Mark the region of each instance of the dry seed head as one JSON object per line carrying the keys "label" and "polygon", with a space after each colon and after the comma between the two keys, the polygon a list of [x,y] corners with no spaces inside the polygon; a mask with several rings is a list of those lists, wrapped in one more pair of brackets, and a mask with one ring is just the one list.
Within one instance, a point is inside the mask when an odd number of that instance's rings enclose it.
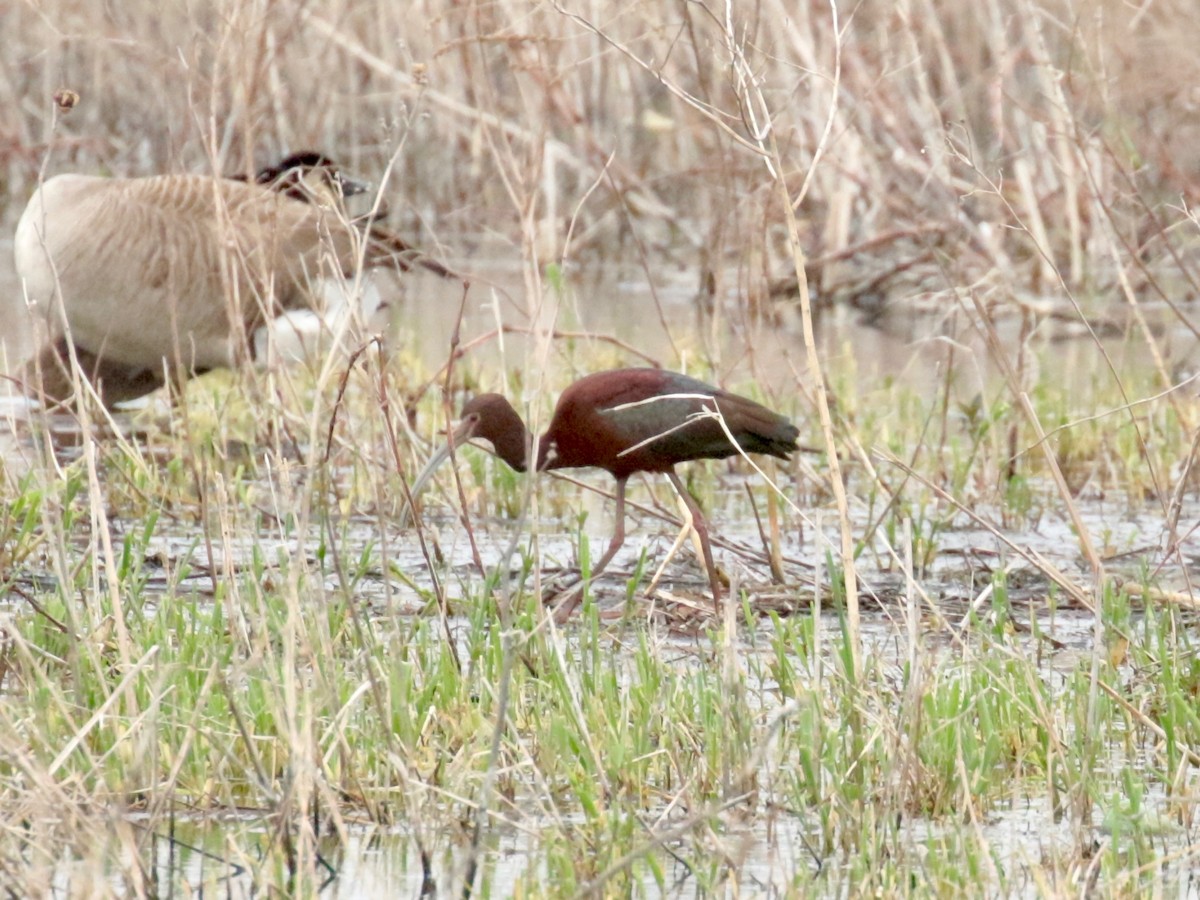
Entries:
{"label": "dry seed head", "polygon": [[55,92],[53,96],[53,101],[59,112],[64,114],[70,112],[79,103],[80,97],[78,93],[72,90],[63,88]]}
{"label": "dry seed head", "polygon": [[422,86],[428,84],[428,76],[427,65],[424,63],[414,63],[411,70],[411,73],[414,83]]}

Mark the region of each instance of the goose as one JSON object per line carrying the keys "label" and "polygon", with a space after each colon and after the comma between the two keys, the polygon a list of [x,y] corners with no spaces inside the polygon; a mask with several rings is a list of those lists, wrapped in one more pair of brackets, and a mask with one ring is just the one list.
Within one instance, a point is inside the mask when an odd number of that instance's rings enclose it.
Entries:
{"label": "goose", "polygon": [[376,220],[348,221],[340,200],[365,188],[345,177],[327,156],[306,150],[249,176],[160,175],[133,179],[64,174],[47,179],[33,195],[18,222],[14,238],[15,269],[30,305],[47,318],[51,336],[17,378],[45,403],[62,403],[72,395],[71,354],[109,407],[136,398],[165,385],[167,371],[175,388],[192,376],[254,358],[253,332],[284,311],[314,307],[314,282],[323,277],[350,277],[359,266],[395,265],[405,271],[415,263],[446,277],[452,273],[379,226]]}

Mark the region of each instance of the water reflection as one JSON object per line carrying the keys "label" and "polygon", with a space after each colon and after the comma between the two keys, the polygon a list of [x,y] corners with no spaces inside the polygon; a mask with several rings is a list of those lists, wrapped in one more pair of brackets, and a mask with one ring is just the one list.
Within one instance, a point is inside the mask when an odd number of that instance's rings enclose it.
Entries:
{"label": "water reflection", "polygon": [[[387,826],[358,821],[304,823],[320,834],[308,859],[307,885],[320,885],[320,897],[372,900],[400,896],[461,896],[469,839],[455,810],[443,808],[421,828],[413,821]],[[265,883],[287,883],[287,854],[281,850],[278,821],[259,811],[228,811],[151,821],[138,812],[121,820],[139,832],[137,845],[150,862],[140,873],[153,879],[158,896],[214,896],[234,898],[261,896]],[[854,882],[853,860],[822,846],[823,818],[818,810],[792,810],[764,799],[756,805],[714,814],[723,845],[737,861],[731,885],[766,895],[789,896],[808,881],[834,892]],[[1055,808],[1038,783],[1015,779],[1006,798],[998,798],[981,820],[972,822],[972,837],[1011,878],[1033,877],[1029,870],[1073,858],[1078,838],[1077,825]],[[546,853],[556,831],[571,823],[538,814],[539,802],[517,792],[512,807],[494,820],[482,847],[477,886],[484,896],[513,896],[535,885],[547,889]],[[656,846],[653,837],[690,818],[685,811],[652,808],[644,810],[646,858],[654,858],[654,869],[640,858],[630,866],[635,884],[648,896],[691,897],[697,889],[696,875],[685,862],[692,837],[711,851],[704,827],[680,840],[685,851],[677,855]],[[895,821],[893,850],[919,867],[922,858],[945,862],[962,854],[965,837],[960,820],[930,820],[914,814]],[[1089,651],[1092,625],[1089,615],[1061,612],[1037,614],[1039,628],[1062,643],[1064,650],[1051,656],[1044,675],[1056,692],[1077,674]],[[880,617],[864,623],[864,645],[888,678],[902,678],[905,624]],[[1190,836],[1168,814],[1174,799],[1157,783],[1140,797],[1141,817],[1162,822],[1155,830],[1165,853],[1187,850]],[[65,897],[96,886],[91,860],[63,859],[57,871],[54,888]],[[925,639],[921,648],[933,670],[989,648]],[[748,666],[747,702],[782,703],[768,668]],[[711,666],[708,655],[691,641],[666,638],[665,642],[680,668]],[[1127,765],[1159,766],[1158,749],[1151,742],[1107,763],[1113,773]],[[1163,885],[1185,894],[1193,875],[1185,865],[1177,873],[1163,867]],[[616,671],[630,677],[635,668],[622,641],[612,646]],[[1098,840],[1109,840],[1110,828],[1102,802],[1094,807]],[[1043,638],[1026,633],[1013,639],[1031,658]],[[94,849],[105,860],[121,859],[131,872],[135,867],[128,855],[101,846]],[[827,613],[821,627],[832,633],[839,628],[837,616]],[[737,651],[748,656],[762,651],[752,641],[743,641]],[[125,886],[111,869],[106,876],[118,892]],[[770,784],[776,776],[767,765],[761,776]]]}
{"label": "water reflection", "polygon": [[[545,291],[551,302],[543,309],[528,310],[521,272],[496,249],[485,265],[476,260],[449,260],[453,266],[482,273],[466,297],[461,330],[463,342],[479,341],[464,362],[490,388],[502,388],[502,373],[546,374],[551,384],[563,384],[576,374],[570,367],[637,363],[636,350],[675,368],[687,368],[689,360],[710,361],[731,384],[754,378],[777,403],[806,383],[804,350],[793,312],[781,305],[778,318],[754,318],[733,303],[710,318],[697,316],[694,279],[688,272],[654,273],[658,289],[650,291],[643,273],[596,269],[571,278],[565,289]],[[953,391],[964,402],[995,383],[996,369],[967,314],[949,309],[867,326],[852,309],[824,314],[819,332],[823,363],[846,380],[834,390],[886,390],[889,381],[918,392],[941,385],[953,366]],[[158,827],[153,856],[160,892],[169,896],[174,888],[231,897],[256,895],[253,869],[245,864],[265,857],[274,833],[270,824],[257,815],[178,821],[171,839]],[[327,896],[364,898],[418,895],[428,874],[412,830],[359,825],[319,841]],[[431,371],[444,362],[463,300],[460,285],[418,272],[396,282],[381,277],[380,291],[388,301],[393,342]],[[1119,372],[1147,371],[1154,363],[1140,335],[1114,332],[1104,342],[1107,360],[1091,340],[1060,341],[1050,326],[1031,340],[1038,366],[1050,367],[1062,385],[1081,388],[1107,375],[1109,361]],[[755,833],[746,836],[745,883],[786,894],[797,872],[812,864],[802,852],[811,827],[803,817],[772,812],[757,817]],[[1035,859],[1069,845],[1072,836],[1045,804],[1015,796],[1010,810],[990,810],[981,834],[1005,859]],[[510,895],[540,862],[542,844],[529,836],[544,824],[526,820],[524,830],[500,831],[491,838],[485,875],[494,896]],[[31,332],[11,266],[11,241],[0,240],[0,366],[28,355]],[[1085,510],[1085,520],[1118,549],[1156,543],[1162,521],[1154,516],[1134,518],[1121,509],[1116,524],[1109,508]],[[1042,628],[1067,647],[1054,661],[1071,672],[1090,647],[1091,619],[1060,613]],[[1196,363],[1196,337],[1164,316],[1158,334],[1167,376],[1180,378]],[[1077,560],[1069,526],[1045,522],[1021,542],[1054,560],[1056,552]],[[461,847],[443,831],[434,859],[439,891],[449,892],[462,871]],[[916,854],[954,836],[927,822],[904,822],[905,848]],[[877,655],[903,645],[898,630],[882,618],[865,626],[865,638]],[[943,550],[970,551],[994,546],[989,536],[973,529],[941,535]],[[364,589],[416,610],[416,594],[404,595],[381,575]],[[495,333],[502,324],[521,330],[535,323],[564,335],[548,343],[517,331]],[[1005,322],[1002,339],[1016,357],[1020,341],[1019,321]],[[466,565],[468,554],[451,536],[443,547],[450,562]],[[693,885],[663,857],[671,885],[688,895]],[[65,862],[58,886],[65,895],[79,886]],[[174,548],[166,536],[160,541],[172,558],[192,552],[187,540]],[[570,535],[547,552],[569,559],[574,546]],[[612,511],[606,502],[598,500],[589,523]],[[247,558],[264,543],[261,536],[250,536],[245,549]],[[959,556],[941,555],[947,569],[960,565]],[[791,544],[787,553],[807,557],[809,548]],[[1156,794],[1145,801],[1165,809],[1167,800]],[[406,570],[421,571],[416,555]],[[806,409],[806,401],[794,399],[793,408]],[[961,572],[936,572],[961,580]]]}
{"label": "water reflection", "polygon": [[[795,302],[771,301],[764,315],[755,315],[738,297],[730,297],[709,315],[700,315],[695,272],[679,269],[644,270],[621,264],[573,269],[568,275],[530,286],[514,247],[498,243],[467,258],[445,260],[473,279],[464,301],[461,284],[420,270],[398,278],[385,273],[376,274],[374,286],[388,310],[371,323],[388,331],[394,351],[416,359],[427,372],[435,372],[447,358],[461,309],[460,345],[470,348],[460,364],[462,373],[476,372],[484,388],[502,388],[505,374],[515,373],[528,390],[544,379],[551,387],[567,383],[584,371],[654,360],[670,368],[691,370],[735,386],[754,380],[772,402],[786,401],[807,379],[807,362]],[[894,383],[922,393],[949,381],[953,396],[965,402],[996,382],[997,373],[974,321],[976,315],[947,294],[943,299],[892,297],[897,313],[870,317],[846,306],[821,312],[817,336],[823,368],[841,379],[834,388],[875,389]],[[1144,338],[1119,309],[1105,312],[1104,353],[1069,316],[1045,316],[1022,338],[1022,320],[1014,315],[1000,317],[1001,342],[1016,363],[1024,340],[1029,371],[1048,366],[1070,386],[1084,387],[1112,366],[1122,374],[1156,364]],[[30,354],[34,331],[12,265],[12,233],[16,214],[10,211],[0,231],[0,376]],[[1142,308],[1154,331],[1166,378],[1178,380],[1195,368],[1198,338],[1169,311]],[[276,329],[280,341],[288,343],[291,326]],[[1067,334],[1084,335],[1080,340],[1061,340]],[[545,297],[540,307],[529,298]]]}

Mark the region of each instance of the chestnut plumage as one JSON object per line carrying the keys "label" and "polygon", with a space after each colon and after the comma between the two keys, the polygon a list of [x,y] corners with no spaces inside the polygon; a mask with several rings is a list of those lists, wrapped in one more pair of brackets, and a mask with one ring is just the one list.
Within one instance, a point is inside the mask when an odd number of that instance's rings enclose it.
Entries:
{"label": "chestnut plumage", "polygon": [[[583,467],[602,468],[613,475],[617,483],[616,531],[605,554],[593,568],[593,576],[605,569],[623,543],[625,490],[628,478],[636,472],[665,473],[689,508],[700,541],[715,603],[719,601],[719,584],[702,512],[673,469],[678,463],[700,459],[721,459],[744,453],[767,454],[784,460],[797,449],[798,428],[787,418],[750,399],[730,393],[683,374],[648,368],[629,368],[590,374],[570,385],[560,397],[547,430],[537,443],[537,470]],[[417,496],[449,453],[450,448],[477,437],[491,443],[495,454],[516,470],[526,472],[533,443],[526,426],[509,402],[498,394],[482,394],[467,402],[449,444],[436,453],[412,484],[412,494]]]}

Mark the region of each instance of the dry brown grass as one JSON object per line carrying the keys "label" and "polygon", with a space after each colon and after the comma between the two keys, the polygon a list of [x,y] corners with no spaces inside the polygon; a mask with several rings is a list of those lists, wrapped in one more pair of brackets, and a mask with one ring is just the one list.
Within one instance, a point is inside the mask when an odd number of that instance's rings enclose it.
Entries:
{"label": "dry brown grass", "polygon": [[[1017,519],[1003,492],[1015,471],[1053,472],[1077,438],[1096,466],[1112,463],[1132,488],[1162,501],[1190,490],[1190,461],[1177,480],[1145,434],[1187,432],[1194,417],[1158,344],[1164,325],[1188,324],[1186,303],[1197,295],[1197,227],[1189,208],[1200,188],[1198,21],[1186,0],[1130,5],[1112,0],[869,0],[856,7],[768,0],[728,3],[372,3],[253,0],[165,5],[22,0],[0,7],[0,136],[0,219],[12,222],[42,175],[69,170],[133,175],[167,171],[247,171],[289,149],[321,148],[360,174],[394,170],[385,193],[399,231],[455,264],[483,247],[520,265],[511,326],[536,332],[497,368],[527,390],[554,386],[546,364],[554,338],[528,322],[548,323],[561,263],[584,259],[629,269],[650,281],[670,267],[691,273],[712,334],[730,317],[772,316],[811,283],[814,312],[833,305],[918,307],[959,316],[992,339],[991,355],[1015,357],[1005,385],[973,411],[953,409],[950,372],[925,425],[899,414],[897,462],[873,451],[850,396],[821,419],[826,443],[878,523],[900,517],[931,541],[953,516],[920,499],[941,492],[965,509],[996,508]],[[61,509],[38,518],[64,593],[68,637],[31,615],[46,633],[15,637],[6,671],[46,697],[0,743],[9,760],[11,821],[34,820],[28,842],[41,853],[69,834],[75,857],[103,864],[117,855],[94,838],[93,806],[122,822],[120,802],[232,807],[243,793],[302,832],[308,808],[365,809],[378,818],[430,815],[430,831],[451,832],[446,796],[467,796],[476,822],[515,793],[495,757],[522,725],[501,714],[514,677],[514,708],[538,711],[539,666],[511,655],[546,623],[495,643],[483,687],[462,679],[461,698],[436,697],[410,727],[401,656],[422,644],[402,640],[424,623],[397,616],[374,638],[339,559],[336,601],[326,607],[325,569],[301,538],[286,550],[288,583],[234,570],[234,536],[260,528],[326,539],[357,514],[381,536],[383,569],[390,573],[389,520],[420,445],[398,442],[405,386],[365,353],[336,422],[332,394],[342,370],[327,361],[312,385],[269,376],[252,396],[221,405],[178,410],[158,449],[179,465],[149,466],[142,449],[86,440],[86,472],[70,465],[92,545],[76,542]],[[197,656],[168,665],[173,674],[207,673],[175,722],[179,765],[164,776],[155,734],[165,691],[134,696],[173,641],[126,623],[110,524],[123,496],[140,510],[170,513],[199,535],[192,562],[206,560],[217,600],[186,612],[230,612]],[[1120,328],[1128,312],[1160,375],[1154,387],[1111,401],[1123,444],[1052,397],[1023,424],[1000,403],[1030,391],[1029,335],[1046,319]],[[867,709],[890,729],[893,697],[876,691],[850,622],[851,653],[823,660],[797,694],[836,692],[815,733],[848,734],[844,756],[817,765],[818,781],[843,805],[822,836],[831,845],[880,835],[862,798],[888,779],[889,754],[870,772]],[[577,666],[550,643],[533,662],[562,664],[571,728],[522,731],[535,781],[573,758],[537,742],[583,729]],[[264,484],[283,485],[268,518],[240,493],[237,415],[251,421],[244,444],[263,450]],[[1089,835],[1094,768],[1068,758],[1079,837]],[[762,381],[763,393],[796,406],[813,392],[820,361],[802,375]],[[1097,572],[1049,578],[1066,596],[1101,596],[1113,583]],[[232,646],[263,695],[246,698],[213,652]],[[839,494],[845,575],[853,575],[850,501]],[[1092,654],[1087,722],[1094,722],[1102,657]],[[81,96],[74,110],[56,113],[51,98],[64,87]],[[914,579],[910,535],[889,551]],[[1063,506],[1070,506],[1083,463],[1061,478]],[[63,733],[89,739],[70,753],[46,745]],[[352,690],[371,729],[342,716]],[[250,730],[285,761],[269,772]],[[267,724],[242,721],[236,704],[254,701]],[[333,464],[306,467],[331,435]],[[511,505],[539,521],[537,493]],[[707,817],[715,791],[683,805]],[[229,760],[234,774],[209,775],[209,759]],[[60,856],[29,861],[48,878]],[[347,615],[333,641],[325,613]],[[431,760],[453,748],[448,776]],[[1048,764],[1044,780],[1053,795],[1061,780]],[[44,707],[71,721],[39,722]],[[571,791],[604,783],[590,772]],[[435,428],[427,398],[421,430]],[[220,744],[209,758],[192,742]],[[45,484],[62,489],[49,462]],[[417,338],[448,345],[450,333]],[[328,676],[328,697],[311,689]]]}
{"label": "dry brown grass", "polygon": [[[189,169],[243,170],[288,148],[322,146],[363,172],[378,172],[399,153],[390,195],[409,228],[423,228],[455,254],[469,253],[478,232],[497,232],[518,243],[523,215],[538,223],[537,248],[547,260],[559,253],[572,219],[572,253],[592,250],[605,257],[633,236],[655,266],[670,258],[696,269],[704,290],[758,301],[787,278],[786,236],[768,168],[753,144],[771,122],[791,182],[811,178],[801,209],[818,293],[863,300],[978,283],[995,294],[1057,293],[1057,271],[1072,288],[1103,288],[1118,263],[1149,281],[1168,264],[1175,279],[1163,289],[1174,300],[1194,271],[1171,257],[1189,247],[1195,228],[1182,205],[1200,190],[1195,48],[1200,28],[1184,0],[1153,4],[1035,0],[984,3],[872,2],[840,10],[840,51],[829,4],[734,3],[727,33],[724,7],[647,2],[564,11],[547,4],[327,4],[241,0],[214,4],[112,5],[72,2],[16,3],[4,12],[0,102],[12,112],[0,127],[0,164],[9,205],[21,206],[43,168],[132,174]],[[51,97],[60,86],[79,91],[80,106],[52,127]],[[755,109],[740,77],[753,78],[766,105]],[[813,151],[830,125],[824,163],[812,169]]]}

